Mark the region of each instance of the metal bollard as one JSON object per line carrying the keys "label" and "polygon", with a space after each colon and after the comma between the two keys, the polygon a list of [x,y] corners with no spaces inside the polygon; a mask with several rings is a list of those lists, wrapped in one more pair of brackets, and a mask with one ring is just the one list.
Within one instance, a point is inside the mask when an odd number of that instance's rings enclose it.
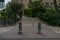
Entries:
{"label": "metal bollard", "polygon": [[22,23],[19,23],[19,33],[21,36],[22,32]]}
{"label": "metal bollard", "polygon": [[41,23],[38,23],[38,34],[41,34]]}

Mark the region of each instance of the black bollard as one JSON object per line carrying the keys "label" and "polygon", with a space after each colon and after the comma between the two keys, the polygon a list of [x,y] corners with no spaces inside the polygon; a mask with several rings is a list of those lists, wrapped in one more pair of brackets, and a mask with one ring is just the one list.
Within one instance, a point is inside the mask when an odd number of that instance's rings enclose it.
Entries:
{"label": "black bollard", "polygon": [[41,23],[38,23],[38,34],[41,34]]}
{"label": "black bollard", "polygon": [[19,33],[21,36],[22,32],[22,23],[19,23]]}

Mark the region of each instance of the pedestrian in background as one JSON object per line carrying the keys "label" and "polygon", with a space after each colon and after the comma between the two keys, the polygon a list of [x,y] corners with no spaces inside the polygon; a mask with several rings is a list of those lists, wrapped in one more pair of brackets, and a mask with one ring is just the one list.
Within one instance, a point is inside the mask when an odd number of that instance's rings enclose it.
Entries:
{"label": "pedestrian in background", "polygon": [[22,34],[22,13],[23,15],[22,10],[21,10],[17,12],[19,13],[18,14],[20,18],[19,26],[19,30],[18,34]]}
{"label": "pedestrian in background", "polygon": [[22,21],[22,13],[23,15],[22,10],[21,10],[17,12],[19,13],[18,14],[20,18],[20,21]]}

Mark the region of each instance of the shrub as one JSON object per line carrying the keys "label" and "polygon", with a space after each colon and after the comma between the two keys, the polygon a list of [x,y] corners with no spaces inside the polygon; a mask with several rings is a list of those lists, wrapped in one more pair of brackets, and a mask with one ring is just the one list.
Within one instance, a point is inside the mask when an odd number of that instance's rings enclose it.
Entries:
{"label": "shrub", "polygon": [[6,14],[6,18],[10,23],[12,19],[13,21],[14,19],[15,24],[18,19],[17,14],[19,10],[20,10],[22,5],[20,4],[22,3],[13,2],[9,2],[6,6],[6,10],[5,8],[6,13],[5,16]]}
{"label": "shrub", "polygon": [[32,15],[32,13],[31,8],[25,8],[24,11],[24,15],[28,16],[29,17],[33,16]]}
{"label": "shrub", "polygon": [[24,11],[24,15],[30,17],[36,17],[34,16],[37,14],[33,13],[33,9],[31,8],[25,8]]}
{"label": "shrub", "polygon": [[0,19],[1,21],[4,17],[3,14],[4,14],[2,10],[0,10]]}
{"label": "shrub", "polygon": [[45,13],[45,9],[41,8],[25,8],[24,11],[24,15],[28,16],[29,17],[35,17],[39,16],[40,13]]}
{"label": "shrub", "polygon": [[46,9],[45,8],[42,4],[42,0],[35,1],[33,2],[30,0],[30,3],[29,8],[31,8],[32,14],[31,13],[32,17],[35,17],[40,16],[40,13],[45,13]]}
{"label": "shrub", "polygon": [[0,9],[0,14],[3,13],[2,9],[1,11]]}
{"label": "shrub", "polygon": [[49,8],[51,9],[47,9],[46,12],[47,13],[41,13],[39,17],[39,18],[48,24],[54,26],[60,26],[60,13],[56,13],[53,9]]}

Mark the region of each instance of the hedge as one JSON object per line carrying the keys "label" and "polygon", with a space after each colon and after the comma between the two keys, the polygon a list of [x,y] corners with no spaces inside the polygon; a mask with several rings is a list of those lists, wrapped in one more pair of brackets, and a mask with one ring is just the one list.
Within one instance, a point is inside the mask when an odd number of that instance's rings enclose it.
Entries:
{"label": "hedge", "polygon": [[24,9],[24,15],[30,17],[36,17],[36,13],[34,13],[32,8],[28,8]]}
{"label": "hedge", "polygon": [[39,19],[40,19],[46,23],[53,26],[60,26],[60,13],[58,12],[59,13],[55,12],[55,9],[54,11],[51,7],[51,9],[47,9],[46,12],[47,13],[40,13]]}

